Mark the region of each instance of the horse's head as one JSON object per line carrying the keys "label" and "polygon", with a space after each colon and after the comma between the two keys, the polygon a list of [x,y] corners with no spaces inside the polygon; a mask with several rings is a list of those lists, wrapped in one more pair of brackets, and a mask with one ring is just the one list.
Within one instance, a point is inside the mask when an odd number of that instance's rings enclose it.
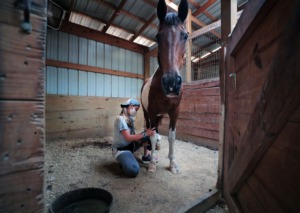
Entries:
{"label": "horse's head", "polygon": [[188,12],[188,5],[187,0],[181,0],[178,10],[178,13],[167,13],[167,6],[164,0],[159,0],[157,7],[157,13],[160,23],[158,32],[156,37],[158,45],[158,60],[160,68],[163,72],[162,83],[162,87],[164,91],[165,95],[179,95],[181,90],[182,79],[180,74],[180,70],[183,65],[185,50],[185,44],[189,34],[185,31],[184,22],[187,16]]}

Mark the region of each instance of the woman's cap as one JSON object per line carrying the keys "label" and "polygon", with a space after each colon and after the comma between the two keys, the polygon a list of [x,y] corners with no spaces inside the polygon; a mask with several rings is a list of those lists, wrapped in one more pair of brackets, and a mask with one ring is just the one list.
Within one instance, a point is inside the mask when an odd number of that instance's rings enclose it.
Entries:
{"label": "woman's cap", "polygon": [[130,99],[126,102],[121,104],[122,109],[124,107],[126,107],[130,105],[136,106],[140,106],[140,105],[139,101],[133,98]]}

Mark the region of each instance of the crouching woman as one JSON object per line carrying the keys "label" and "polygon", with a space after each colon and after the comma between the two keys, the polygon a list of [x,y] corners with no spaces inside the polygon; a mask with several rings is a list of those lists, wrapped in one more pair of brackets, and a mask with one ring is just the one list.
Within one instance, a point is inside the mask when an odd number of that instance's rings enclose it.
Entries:
{"label": "crouching woman", "polygon": [[142,146],[144,147],[144,155],[142,158],[143,163],[150,163],[151,158],[149,153],[151,149],[151,143],[148,143],[149,137],[155,134],[155,129],[148,129],[139,134],[135,134],[135,128],[134,123],[137,112],[140,107],[140,103],[135,99],[130,99],[121,105],[122,109],[120,115],[116,119],[114,123],[114,132],[112,149],[112,153],[119,163],[125,174],[129,177],[136,177],[139,172],[139,165],[136,159],[133,154],[137,150]]}

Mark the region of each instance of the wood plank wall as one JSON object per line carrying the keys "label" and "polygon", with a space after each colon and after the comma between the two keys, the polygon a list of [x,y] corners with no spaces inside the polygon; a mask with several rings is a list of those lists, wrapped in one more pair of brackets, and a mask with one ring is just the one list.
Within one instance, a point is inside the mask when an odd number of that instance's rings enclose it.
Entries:
{"label": "wood plank wall", "polygon": [[[206,146],[213,149],[218,149],[219,133],[220,107],[220,100],[219,79],[208,79],[206,80],[196,81],[192,82],[184,83],[183,88],[183,95],[180,107],[180,112],[176,127],[176,131],[177,139],[179,139],[192,142],[199,145]],[[168,135],[169,119],[167,116],[163,119],[161,126],[158,128],[162,134]]]}
{"label": "wood plank wall", "polygon": [[[46,135],[47,141],[62,139],[93,138],[99,138],[113,135],[113,127],[114,121],[121,111],[120,104],[127,101],[127,98],[109,98],[101,97],[67,96],[47,95],[46,102]],[[143,123],[143,114],[141,109],[138,112],[136,123],[136,128],[137,132],[142,131]]]}
{"label": "wood plank wall", "polygon": [[[99,137],[112,136],[113,132],[113,124],[114,120],[121,110],[120,103],[125,102],[128,98],[83,97],[85,96],[67,96],[47,95],[46,102],[46,132],[47,140],[86,138],[95,138]],[[188,141],[214,149],[218,149],[219,129],[220,103],[219,84],[219,79],[213,79],[187,83],[184,84],[184,89],[180,113],[177,125],[177,138]],[[143,111],[139,109],[136,124],[137,132],[141,131],[144,125]],[[169,120],[167,116],[163,121],[159,128],[161,134],[168,135],[168,130]]]}
{"label": "wood plank wall", "polygon": [[43,169],[44,161],[44,93],[44,69],[45,65],[44,61],[46,37],[46,8],[47,2],[44,0],[35,0],[31,15],[32,30],[31,34],[27,34],[21,31],[20,27],[23,17],[23,11],[14,7],[13,1],[7,0],[2,0],[0,3],[0,61],[0,157],[0,212],[43,212],[43,185],[44,173]]}

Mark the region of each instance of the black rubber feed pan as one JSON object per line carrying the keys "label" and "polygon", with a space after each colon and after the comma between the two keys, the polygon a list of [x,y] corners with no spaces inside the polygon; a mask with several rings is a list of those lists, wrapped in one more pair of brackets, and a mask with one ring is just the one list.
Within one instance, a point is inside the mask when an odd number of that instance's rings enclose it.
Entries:
{"label": "black rubber feed pan", "polygon": [[82,188],[78,189],[64,193],[54,200],[49,209],[50,213],[104,213],[109,212],[113,199],[112,194],[107,191],[103,189],[97,188]]}

